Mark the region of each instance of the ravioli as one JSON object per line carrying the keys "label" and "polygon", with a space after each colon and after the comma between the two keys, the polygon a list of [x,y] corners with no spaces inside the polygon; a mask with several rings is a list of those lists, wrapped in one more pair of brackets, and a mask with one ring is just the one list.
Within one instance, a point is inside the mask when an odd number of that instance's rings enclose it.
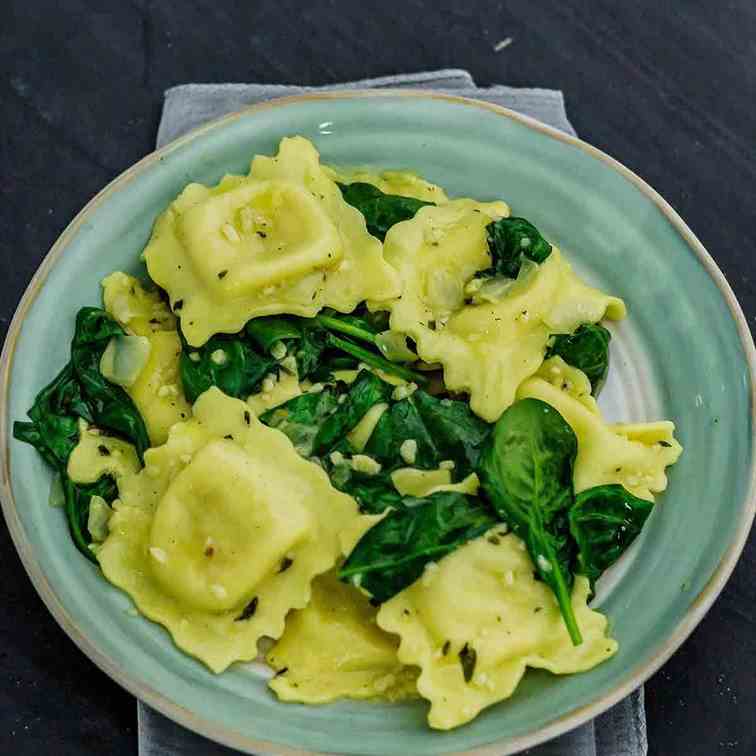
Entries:
{"label": "ravioli", "polygon": [[534,567],[521,540],[513,535],[496,535],[496,529],[488,536],[475,539],[440,561],[420,579],[383,605],[376,616],[379,627],[400,637],[398,657],[403,664],[421,667],[416,686],[420,695],[430,701],[429,726],[447,730],[470,721],[483,709],[512,695],[527,667],[546,669],[558,675],[588,670],[616,653],[617,642],[607,637],[607,619],[587,606],[589,583],[583,576],[576,579],[571,602],[584,639],[581,645],[573,646],[550,588],[534,578]]}
{"label": "ravioli", "polygon": [[555,247],[542,265],[523,265],[518,281],[498,298],[472,305],[469,284],[476,272],[489,266],[485,226],[496,218],[509,216],[505,203],[476,203],[471,200],[456,200],[438,207],[423,207],[412,219],[392,226],[385,239],[385,257],[398,271],[404,285],[401,298],[388,302],[372,302],[372,308],[391,310],[390,328],[414,338],[422,360],[442,363],[446,388],[452,391],[469,393],[471,409],[491,423],[513,402],[517,386],[541,367],[550,335],[573,332],[581,323],[596,322],[605,317],[620,319],[626,315],[623,302],[583,283]]}
{"label": "ravioli", "polygon": [[340,581],[333,571],[313,580],[311,601],[306,608],[294,612],[287,618],[285,633],[266,656],[266,660],[277,673],[268,684],[281,700],[305,703],[326,703],[341,697],[360,699],[379,698],[393,701],[417,696],[416,684],[417,671],[400,663],[397,657],[398,639],[377,627],[375,620],[377,611],[357,589]]}
{"label": "ravioli", "polygon": [[99,429],[89,426],[87,422],[80,418],[79,423],[79,440],[69,457],[67,465],[67,476],[75,483],[89,484],[95,482],[105,475],[110,475],[117,480],[137,473],[141,467],[133,445],[115,437],[103,435]]}
{"label": "ravioli", "polygon": [[367,233],[363,216],[344,201],[339,190],[320,165],[318,152],[308,140],[297,137],[283,139],[276,157],[256,156],[248,177],[228,176],[213,188],[191,183],[158,219],[144,254],[151,278],[169,293],[174,312],[180,313],[183,334],[190,345],[200,347],[213,333],[236,333],[252,317],[280,313],[313,316],[325,305],[349,313],[364,299],[383,299],[400,295],[400,284],[394,271],[383,259],[381,243]]}
{"label": "ravioli", "polygon": [[580,370],[568,364],[559,356],[553,356],[543,362],[535,376],[541,378],[578,401],[593,413],[600,413],[596,400],[591,393],[591,383],[587,376]]}
{"label": "ravioli", "polygon": [[540,377],[533,377],[522,384],[517,393],[517,399],[529,397],[540,399],[555,408],[572,428],[578,438],[578,449],[573,476],[576,493],[598,485],[619,483],[635,496],[653,501],[655,493],[663,492],[667,486],[666,468],[676,462],[682,452],[682,447],[674,437],[675,425],[669,421],[633,424],[606,424],[596,406],[586,406],[582,399],[571,395],[569,390],[556,387]]}
{"label": "ravioli", "polygon": [[367,168],[344,168],[328,166],[323,166],[327,175],[335,181],[344,184],[349,184],[358,182],[371,184],[387,194],[409,197],[438,204],[448,202],[448,198],[444,190],[439,186],[431,183],[414,173],[406,171],[395,171],[387,170],[378,172]]}
{"label": "ravioli", "polygon": [[139,280],[122,272],[116,272],[105,278],[102,283],[105,309],[130,333],[148,338],[150,345],[149,358],[136,381],[125,389],[131,397],[145,422],[152,446],[160,445],[166,441],[170,427],[176,423],[189,417],[192,409],[184,396],[180,381],[179,362],[181,347],[176,318],[156,291],[146,291]]}
{"label": "ravioli", "polygon": [[213,387],[196,400],[193,419],[174,425],[165,444],[146,452],[144,470],[119,480],[119,493],[109,525],[109,535],[96,555],[106,579],[130,594],[141,613],[168,628],[177,646],[205,663],[213,672],[221,672],[236,660],[252,660],[257,654],[257,640],[262,636],[277,638],[283,633],[286,613],[308,604],[312,578],[332,568],[340,551],[339,532],[358,516],[354,499],[333,489],[324,471],[300,457],[283,434],[258,422],[244,402],[226,396]]}

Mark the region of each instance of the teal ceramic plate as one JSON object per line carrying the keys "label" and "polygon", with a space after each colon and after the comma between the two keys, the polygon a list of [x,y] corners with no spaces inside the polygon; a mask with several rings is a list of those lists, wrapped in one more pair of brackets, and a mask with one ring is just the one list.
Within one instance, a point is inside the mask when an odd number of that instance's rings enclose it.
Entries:
{"label": "teal ceramic plate", "polygon": [[[149,156],[114,181],[79,214],[48,254],[19,305],[2,354],[2,500],[8,527],[31,579],[57,621],[88,656],[124,687],[170,717],[210,737],[249,752],[319,751],[376,754],[437,754],[454,750],[504,755],[541,742],[594,717],[637,687],[667,659],[705,614],[732,571],[754,517],[753,400],[754,346],[742,312],[719,269],[674,210],[637,176],[596,149],[512,112],[476,101],[406,91],[329,94],[278,100],[217,121]],[[50,474],[34,450],[10,439],[11,421],[23,417],[37,389],[51,379],[66,359],[76,309],[98,302],[100,278],[116,269],[138,270],[138,258],[156,216],[188,181],[216,182],[224,173],[246,171],[253,153],[273,153],[281,136],[298,134],[313,139],[328,164],[366,164],[415,170],[456,195],[504,199],[554,239],[584,276],[628,302],[630,318],[613,329],[611,379],[600,399],[606,414],[626,421],[673,418],[686,451],[671,472],[669,485],[640,540],[603,584],[597,601],[609,617],[621,650],[612,660],[587,673],[562,677],[530,672],[512,699],[487,710],[472,723],[448,734],[427,729],[424,703],[390,705],[350,702],[314,707],[279,703],[267,690],[262,670],[249,664],[217,677],[176,649],[163,629],[129,612],[130,600],[111,586],[74,550],[61,514],[47,505]]]}

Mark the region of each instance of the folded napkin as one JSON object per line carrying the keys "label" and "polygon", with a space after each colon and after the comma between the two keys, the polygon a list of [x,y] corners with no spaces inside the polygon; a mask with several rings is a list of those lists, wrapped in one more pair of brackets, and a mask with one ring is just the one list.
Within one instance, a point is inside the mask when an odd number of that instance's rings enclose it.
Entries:
{"label": "folded napkin", "polygon": [[[253,84],[189,84],[174,87],[166,91],[162,116],[157,135],[157,147],[161,146],[204,123],[252,104],[279,97],[314,91],[374,88],[425,88],[449,94],[472,97],[507,107],[574,135],[575,131],[567,118],[562,91],[532,88],[513,88],[499,85],[486,88],[477,87],[468,71],[449,69],[362,80],[323,87]],[[596,719],[549,742],[523,752],[531,756],[646,756],[648,750],[642,687]],[[139,756],[232,756],[236,751],[216,744],[183,728],[138,701]]]}

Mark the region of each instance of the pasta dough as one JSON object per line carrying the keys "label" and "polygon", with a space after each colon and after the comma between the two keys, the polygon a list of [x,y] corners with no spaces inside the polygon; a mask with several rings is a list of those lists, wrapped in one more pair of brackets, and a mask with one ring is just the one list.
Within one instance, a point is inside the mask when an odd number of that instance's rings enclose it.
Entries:
{"label": "pasta dough", "polygon": [[404,286],[401,298],[388,302],[373,302],[372,307],[391,310],[390,328],[414,338],[421,359],[443,364],[445,385],[449,390],[469,393],[471,409],[491,423],[513,402],[517,386],[541,366],[550,334],[573,332],[581,323],[596,322],[605,316],[618,320],[626,315],[623,302],[587,285],[579,279],[555,247],[542,265],[523,265],[518,281],[497,300],[467,305],[465,286],[476,272],[490,265],[484,227],[492,220],[510,214],[504,203],[479,204],[469,200],[455,200],[439,207],[423,207],[413,219],[394,225],[386,235],[385,257],[398,271]]}
{"label": "pasta dough", "polygon": [[332,488],[323,470],[299,457],[285,435],[258,422],[244,402],[229,398],[213,387],[197,399],[192,420],[174,426],[165,445],[147,451],[144,470],[119,480],[119,493],[109,525],[110,534],[96,555],[106,578],[130,594],[142,614],[166,626],[179,648],[201,660],[213,671],[221,672],[233,661],[254,659],[260,636],[280,637],[287,611],[307,605],[312,578],[332,568],[340,551],[338,532],[356,518],[357,509],[354,500]]}
{"label": "pasta dough", "polygon": [[534,569],[523,543],[514,535],[498,535],[494,532],[470,542],[425,571],[423,577],[382,606],[377,615],[377,626],[400,637],[398,657],[403,664],[421,667],[417,683],[419,694],[430,701],[429,724],[436,729],[449,729],[470,721],[484,708],[511,696],[528,666],[563,674],[588,670],[611,656],[617,650],[617,642],[606,637],[607,619],[587,606],[588,580],[577,577],[571,601],[583,636],[583,644],[573,647],[551,590],[543,583],[534,579]]}
{"label": "pasta dough", "polygon": [[375,622],[376,609],[370,605],[368,599],[355,588],[340,581],[332,571],[313,580],[311,601],[306,608],[293,612],[287,620],[285,633],[267,655],[266,660],[277,672],[269,685],[281,700],[308,703],[326,703],[342,697],[362,699],[377,697],[393,700],[416,696],[416,669],[403,666],[397,658],[398,639],[380,629]]}
{"label": "pasta dough", "polygon": [[141,467],[134,447],[129,443],[114,437],[103,435],[98,429],[89,427],[87,422],[80,418],[79,423],[79,442],[69,456],[67,467],[68,477],[75,483],[89,484],[98,481],[102,475],[111,475],[117,480],[123,477],[136,474]]}
{"label": "pasta dough", "polygon": [[251,317],[282,312],[313,317],[324,305],[349,313],[361,300],[390,298],[400,295],[400,284],[394,271],[383,259],[381,243],[367,233],[363,216],[344,201],[338,188],[321,167],[317,151],[309,141],[298,137],[282,140],[277,157],[255,156],[249,176],[228,176],[213,188],[191,183],[156,221],[153,235],[144,253],[151,278],[170,293],[173,310],[180,313],[183,334],[191,346],[200,346],[215,332],[237,333]]}
{"label": "pasta dough", "polygon": [[366,168],[347,169],[343,168],[324,166],[325,173],[335,181],[344,184],[349,184],[358,182],[371,184],[386,194],[403,196],[440,204],[448,201],[448,197],[441,187],[431,183],[411,172],[403,171],[384,171],[376,172]]}
{"label": "pasta dough", "polygon": [[556,409],[572,428],[578,438],[578,451],[574,466],[574,484],[576,493],[598,485],[618,483],[638,497],[653,501],[654,494],[665,490],[667,485],[666,467],[675,463],[682,452],[682,447],[674,437],[674,424],[669,421],[634,424],[606,424],[596,406],[586,406],[580,398],[575,398],[566,387],[564,391],[539,377],[533,377],[522,384],[517,393],[518,399],[528,397],[540,399]]}

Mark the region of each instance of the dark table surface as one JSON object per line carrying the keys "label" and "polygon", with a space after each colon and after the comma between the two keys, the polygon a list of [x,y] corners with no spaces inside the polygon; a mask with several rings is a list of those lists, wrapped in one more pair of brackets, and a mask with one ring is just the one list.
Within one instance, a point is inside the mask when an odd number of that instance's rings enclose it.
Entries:
{"label": "dark table surface", "polygon": [[[221,2],[214,0],[54,0],[5,0],[0,15],[0,318],[3,335],[18,300],[42,257],[71,218],[103,185],[152,149],[165,87],[191,81],[248,81],[313,84],[444,67],[466,67],[480,84],[502,83],[563,89],[572,123],[583,138],[610,153],[647,179],[680,211],[727,275],[751,323],[756,319],[756,269],[752,266],[756,202],[756,5],[753,0],[637,0],[627,3],[604,0],[505,0],[473,3],[456,0]],[[0,523],[0,754],[136,754],[135,701],[79,652],[52,620],[31,586],[4,528]],[[756,541],[752,538],[723,595],[685,645],[645,687],[651,755],[756,754]],[[497,53],[494,43],[510,36],[513,44]]]}

